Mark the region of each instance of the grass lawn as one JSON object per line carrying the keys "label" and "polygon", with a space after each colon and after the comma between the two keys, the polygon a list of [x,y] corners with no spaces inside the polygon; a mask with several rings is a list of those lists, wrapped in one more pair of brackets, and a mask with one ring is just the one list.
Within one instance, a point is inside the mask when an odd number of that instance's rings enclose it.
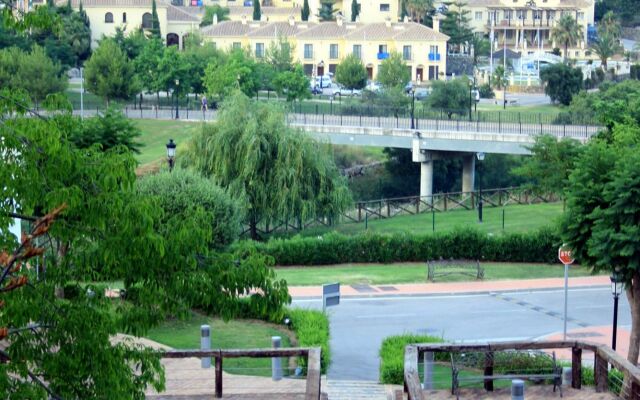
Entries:
{"label": "grass lawn", "polygon": [[[459,210],[435,213],[435,232],[443,232],[464,227],[474,227],[481,231],[494,234],[525,232],[537,229],[554,223],[562,214],[562,203],[546,203],[530,205],[509,205],[504,208],[505,222],[503,231],[502,224],[503,207],[484,207],[483,212],[483,224],[478,223],[478,215],[477,210]],[[385,219],[369,219],[367,230],[380,233],[413,233],[418,234],[429,233],[433,231],[432,212],[418,215],[406,215]],[[332,227],[317,227],[307,228],[298,234],[305,236],[317,236],[333,231],[349,235],[361,233],[365,231],[365,223],[346,222]]]}
{"label": "grass lawn", "polygon": [[[251,348],[264,348],[271,347],[271,336],[282,336],[282,347],[291,347],[290,331],[279,326],[259,321],[247,320],[233,320],[226,323],[219,319],[208,317],[195,313],[189,320],[169,320],[148,332],[147,337],[155,341],[177,349],[195,349],[200,347],[200,325],[205,324],[211,325],[212,348],[232,348],[236,349]],[[246,358],[224,359],[223,368],[226,372],[246,375],[265,376],[271,376],[271,359]],[[283,360],[283,369],[286,374],[287,362]]]}
{"label": "grass lawn", "polygon": [[[478,111],[501,111],[514,113],[519,112],[525,114],[525,113],[532,114],[555,115],[563,111],[563,107],[555,105],[547,104],[537,105],[509,106],[504,110],[500,99],[497,104],[490,103],[479,103],[477,107]],[[513,98],[518,98],[518,94],[512,94]]]}
{"label": "grass lawn", "polygon": [[[284,267],[276,268],[277,278],[286,280],[289,286],[306,286],[319,285],[331,282],[339,282],[343,284],[379,284],[422,283],[427,282],[426,276],[427,272],[426,263],[397,263],[395,264],[345,264],[330,266]],[[564,267],[560,264],[539,264],[483,263],[485,274],[485,280],[559,278],[564,276]],[[456,282],[474,280],[466,275],[453,274],[436,278],[436,282]],[[587,276],[592,275],[589,268],[575,265],[569,269],[570,277]]]}
{"label": "grass lawn", "polygon": [[142,136],[138,139],[143,145],[141,153],[136,156],[137,159],[142,166],[164,159],[166,152],[166,143],[172,138],[179,146],[187,142],[201,125],[201,122],[192,122],[168,120],[141,120],[135,119],[134,122],[142,132]]}

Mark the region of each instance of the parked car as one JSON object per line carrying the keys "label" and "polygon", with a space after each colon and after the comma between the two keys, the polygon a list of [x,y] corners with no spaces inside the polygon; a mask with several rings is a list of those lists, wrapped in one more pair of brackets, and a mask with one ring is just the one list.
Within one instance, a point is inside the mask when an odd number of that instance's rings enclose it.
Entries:
{"label": "parked car", "polygon": [[310,87],[311,94],[316,95],[322,94],[323,93],[323,89],[316,85],[312,84]]}
{"label": "parked car", "polygon": [[379,92],[382,90],[382,86],[379,82],[373,81],[368,81],[366,86],[365,89],[370,91],[373,92]]}
{"label": "parked car", "polygon": [[315,85],[322,89],[330,87],[333,84],[332,79],[330,75],[322,75],[324,76],[319,76],[315,78]]}
{"label": "parked car", "polygon": [[421,101],[425,99],[429,96],[430,92],[430,89],[426,88],[416,88],[414,92],[415,99]]}
{"label": "parked car", "polygon": [[335,83],[328,87],[326,93],[333,98],[335,98],[338,96],[360,96],[362,93],[362,91],[357,89],[349,89],[345,88],[341,85]]}
{"label": "parked car", "polygon": [[414,91],[414,86],[412,82],[410,81],[405,85],[404,89],[405,93],[410,93],[413,89]]}

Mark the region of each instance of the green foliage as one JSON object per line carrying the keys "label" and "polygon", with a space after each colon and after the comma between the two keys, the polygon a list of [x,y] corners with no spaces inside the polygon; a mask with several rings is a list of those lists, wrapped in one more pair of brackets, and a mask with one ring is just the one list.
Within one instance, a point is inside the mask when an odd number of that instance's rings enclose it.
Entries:
{"label": "green foliage", "polygon": [[152,21],[151,29],[149,29],[152,38],[154,38],[162,40],[162,34],[161,34],[159,18],[157,13],[157,9],[156,0],[152,0]]}
{"label": "green foliage", "polygon": [[89,148],[98,143],[102,151],[107,151],[118,146],[123,146],[135,153],[140,153],[140,143],[136,140],[140,137],[141,133],[134,123],[129,119],[120,111],[110,106],[104,114],[82,120],[76,130],[72,131],[68,138],[79,148]]}
{"label": "green foliage", "polygon": [[569,108],[571,113],[586,115],[595,115],[596,119],[607,127],[609,132],[612,130],[615,124],[636,124],[640,123],[640,82],[636,80],[626,80],[617,84],[607,85],[602,85],[598,92],[580,94],[574,97]]}
{"label": "green foliage", "polygon": [[221,22],[229,19],[229,15],[230,11],[228,7],[224,7],[216,4],[217,5],[205,6],[204,16],[201,21],[200,25],[201,27],[208,26],[213,24],[214,15],[217,16],[217,21]]}
{"label": "green foliage", "polygon": [[498,65],[500,66],[495,67],[492,79],[493,86],[500,90],[507,87],[508,81],[504,67],[502,65]]}
{"label": "green foliage", "polygon": [[476,68],[478,64],[479,57],[489,56],[491,51],[491,44],[489,40],[485,37],[478,34],[474,34],[470,42],[470,45],[473,46],[473,64]]}
{"label": "green foliage", "polygon": [[290,319],[291,323],[291,329],[295,331],[299,347],[321,347],[321,373],[325,375],[331,363],[330,338],[330,331],[329,320],[326,314],[320,311],[293,308],[287,311],[287,315]]}
{"label": "green foliage", "polygon": [[426,102],[431,108],[445,110],[450,119],[454,113],[464,114],[468,113],[471,103],[471,96],[468,78],[464,77],[449,81],[433,81],[431,94],[427,97]]}
{"label": "green foliage", "polygon": [[276,41],[270,42],[265,54],[265,59],[270,68],[276,72],[282,72],[294,70],[294,65],[293,56],[295,52],[295,47],[288,41],[286,37],[282,36]]}
{"label": "green foliage", "polygon": [[631,79],[640,80],[640,64],[635,64],[630,66],[630,77]]}
{"label": "green foliage", "polygon": [[358,0],[352,0],[351,5],[351,22],[355,22],[358,16],[360,11],[360,7],[357,1]]}
{"label": "green foliage", "polygon": [[608,11],[602,18],[598,27],[598,34],[601,35],[603,34],[611,36],[617,39],[621,38],[622,31],[620,23],[617,17],[612,11]]}
{"label": "green foliage", "polygon": [[543,229],[529,234],[511,234],[499,236],[492,236],[470,229],[459,229],[448,233],[422,234],[364,234],[349,236],[333,233],[318,237],[283,239],[273,239],[266,243],[244,242],[237,244],[242,248],[256,248],[259,252],[274,257],[276,265],[323,265],[353,263],[383,263],[421,261],[443,258],[466,259],[477,259],[483,261],[526,262],[555,262],[559,238],[555,230]]}
{"label": "green foliage", "polygon": [[335,13],[338,11],[334,9],[335,0],[320,0],[320,8],[318,11],[318,16],[321,21],[335,21]]}
{"label": "green foliage", "polygon": [[[187,46],[183,54],[184,61],[189,68],[188,75],[188,79],[190,82],[193,93],[200,94],[205,93],[206,89],[203,82],[207,66],[213,61],[222,59],[225,56],[210,43],[205,43],[201,45]],[[195,34],[189,35],[190,40],[196,38]]]}
{"label": "green foliage", "polygon": [[[400,335],[388,336],[382,342],[379,352],[380,361],[379,372],[379,381],[384,384],[388,384],[401,385],[404,381],[404,353],[406,345],[421,343],[440,343],[445,341],[442,338],[433,336],[409,334],[407,333]],[[448,354],[441,353],[437,353],[437,360],[444,359]]]}
{"label": "green foliage", "polygon": [[301,12],[301,20],[304,21],[308,21],[310,14],[310,10],[308,0],[304,0],[303,5]]}
{"label": "green foliage", "polygon": [[480,98],[488,99],[492,99],[495,98],[495,94],[491,87],[488,83],[484,84],[483,84],[478,87]]}
{"label": "green foliage", "polygon": [[332,159],[328,146],[316,142],[303,133],[290,127],[286,123],[283,111],[276,105],[252,101],[237,91],[223,104],[216,124],[203,126],[202,130],[194,139],[188,156],[184,158],[186,163],[207,176],[211,177],[224,187],[246,207],[252,237],[257,238],[257,224],[259,220],[275,221],[287,219],[302,220],[312,217],[335,217],[351,202],[349,192]]}
{"label": "green foliage", "polygon": [[189,60],[185,53],[177,49],[177,46],[169,46],[164,48],[163,55],[158,65],[159,74],[158,77],[158,86],[167,92],[171,91],[174,95],[181,96],[191,92],[192,70],[189,64]]}
{"label": "green foliage", "polygon": [[462,0],[456,0],[443,3],[448,7],[440,24],[441,32],[449,36],[450,38],[447,43],[449,47],[460,53],[461,51],[461,46],[466,43],[472,41],[474,36],[473,30],[470,26],[469,9],[468,11],[467,3]]}
{"label": "green foliage", "polygon": [[368,79],[365,67],[361,60],[355,54],[351,53],[340,62],[337,67],[335,77],[336,81],[348,89],[356,89],[360,90],[364,88]]}
{"label": "green foliage", "polygon": [[115,28],[116,32],[112,38],[118,45],[122,51],[122,52],[126,54],[128,59],[132,61],[138,57],[150,41],[141,29],[138,29],[127,35],[126,26],[124,28],[118,27]]}
{"label": "green foliage", "polygon": [[140,53],[133,62],[138,80],[143,88],[146,89],[147,93],[158,92],[163,89],[160,83],[160,75],[162,72],[160,69],[160,62],[163,56],[165,47],[160,39],[150,38]]}
{"label": "green foliage", "polygon": [[575,163],[581,152],[581,146],[579,142],[569,138],[565,138],[558,140],[555,136],[547,135],[536,136],[534,144],[528,147],[533,156],[527,158],[523,164],[514,170],[515,174],[523,177],[529,182],[532,189],[540,193],[557,192],[561,192],[568,182],[568,178],[574,168]]}
{"label": "green foliage", "polygon": [[564,47],[563,55],[565,62],[568,60],[568,47],[577,45],[583,36],[583,27],[569,14],[564,14],[560,19],[556,25],[551,30],[551,39]]}
{"label": "green foliage", "polygon": [[361,108],[362,113],[374,106],[379,110],[388,114],[386,115],[392,115],[405,114],[411,102],[411,98],[407,96],[402,86],[397,86],[376,92],[369,91],[367,90],[363,91],[361,98],[351,104],[354,110],[357,110],[357,107]]}
{"label": "green foliage", "polygon": [[107,100],[128,100],[138,92],[139,86],[136,78],[133,64],[129,61],[127,57],[113,40],[103,40],[85,65],[84,77],[87,89],[91,92]]}
{"label": "green foliage", "polygon": [[206,69],[203,81],[204,85],[207,90],[207,94],[224,98],[239,88],[247,97],[255,97],[259,86],[258,78],[255,73],[257,67],[255,62],[252,57],[243,50],[239,49],[233,49],[222,59],[213,60]]}
{"label": "green foliage", "polygon": [[0,50],[0,87],[13,90],[22,90],[28,93],[32,100],[38,103],[44,100],[48,94],[62,93],[66,88],[66,80],[61,73],[61,66],[49,58],[41,47],[35,45],[29,53],[14,47],[8,49]]}
{"label": "green foliage", "polygon": [[433,0],[405,0],[403,3],[406,8],[406,11],[413,21],[420,23],[424,23],[424,20],[428,13],[433,10]]}
{"label": "green foliage", "polygon": [[555,64],[543,69],[540,74],[540,78],[544,85],[545,94],[549,96],[553,102],[560,103],[564,105],[569,105],[573,96],[579,92],[583,86],[583,78],[582,69],[575,67],[575,68],[565,64]]}
{"label": "green foliage", "polygon": [[602,67],[606,73],[607,70],[607,65],[608,59],[621,52],[623,49],[619,42],[619,38],[605,29],[600,29],[598,34],[598,38],[591,46],[593,52],[597,55],[601,62]]}
{"label": "green foliage", "polygon": [[311,97],[309,89],[309,81],[304,72],[302,67],[299,63],[292,71],[285,71],[278,74],[273,81],[273,84],[278,94],[286,96],[286,101],[291,102],[298,100],[307,99]]}
{"label": "green foliage", "polygon": [[253,7],[253,12],[252,17],[254,21],[260,21],[261,19],[261,15],[260,0],[254,0],[252,1]]}
{"label": "green foliage", "polygon": [[404,61],[401,54],[396,52],[392,52],[387,59],[383,60],[379,68],[377,79],[385,88],[400,87],[404,87],[410,80],[410,74]]}

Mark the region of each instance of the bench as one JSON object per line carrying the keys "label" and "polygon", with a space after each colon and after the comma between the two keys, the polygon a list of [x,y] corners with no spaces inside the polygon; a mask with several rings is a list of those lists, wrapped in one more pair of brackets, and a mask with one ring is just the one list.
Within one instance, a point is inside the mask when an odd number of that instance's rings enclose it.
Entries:
{"label": "bench", "polygon": [[427,280],[434,282],[436,276],[444,276],[454,274],[468,275],[480,280],[484,278],[484,269],[477,260],[455,260],[432,260],[427,262]]}
{"label": "bench", "polygon": [[484,382],[486,390],[493,390],[493,386],[492,382],[495,380],[511,380],[516,379],[536,381],[552,380],[554,394],[557,387],[561,397],[563,397],[562,388],[562,368],[557,362],[554,351],[552,354],[552,363],[551,372],[547,373],[517,374],[503,374],[493,375],[493,361],[491,361],[490,367],[485,366],[485,370],[483,375],[467,376],[463,377],[459,375],[461,370],[454,360],[453,353],[450,354],[451,360],[452,378],[451,393],[459,400],[459,395],[460,383],[473,383]]}

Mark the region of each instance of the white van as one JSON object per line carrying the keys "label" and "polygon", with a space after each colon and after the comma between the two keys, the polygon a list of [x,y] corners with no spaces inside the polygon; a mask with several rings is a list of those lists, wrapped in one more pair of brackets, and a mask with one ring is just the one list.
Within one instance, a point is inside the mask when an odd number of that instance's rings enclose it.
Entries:
{"label": "white van", "polygon": [[321,88],[325,88],[330,87],[332,83],[332,79],[331,76],[327,75],[323,75],[323,76],[316,77],[316,86],[320,87]]}

